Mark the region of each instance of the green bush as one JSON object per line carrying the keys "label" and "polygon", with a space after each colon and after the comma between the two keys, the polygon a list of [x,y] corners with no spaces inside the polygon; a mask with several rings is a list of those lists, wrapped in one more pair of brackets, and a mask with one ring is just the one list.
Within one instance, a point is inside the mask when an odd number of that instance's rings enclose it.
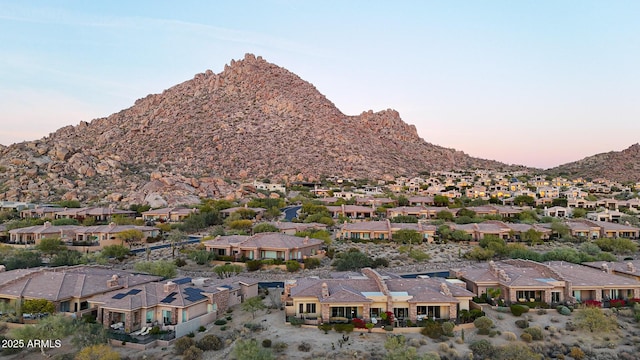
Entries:
{"label": "green bush", "polygon": [[332,329],[332,325],[328,323],[324,323],[318,326],[318,328],[324,332],[325,334],[329,333],[327,332]]}
{"label": "green bush", "polygon": [[202,332],[206,331],[206,328],[203,326],[201,326],[198,328],[198,332]]}
{"label": "green bush", "polygon": [[556,309],[558,312],[559,313],[565,316],[567,316],[571,315],[571,311],[568,307],[564,306],[558,306]]}
{"label": "green bush", "polygon": [[208,334],[198,341],[197,340],[196,346],[203,351],[216,350],[216,351],[222,349],[224,346],[224,342],[218,337],[214,335]]}
{"label": "green bush", "polygon": [[521,320],[516,320],[515,323],[518,328],[525,329],[529,327],[529,323],[528,320],[524,319],[519,319]]}
{"label": "green bush", "polygon": [[500,307],[500,306],[495,308],[496,311],[502,313],[510,313],[511,311],[510,307]]}
{"label": "green bush", "polygon": [[263,264],[261,260],[249,260],[245,263],[247,271],[251,271],[249,272],[260,270]]}
{"label": "green bush", "polygon": [[307,258],[305,259],[304,260],[304,265],[305,269],[312,269],[320,267],[321,263],[320,259],[316,258]]}
{"label": "green bush", "polygon": [[273,346],[274,351],[279,353],[285,351],[288,347],[287,343],[281,342],[276,342]]}
{"label": "green bush", "polygon": [[527,342],[525,343],[530,343],[533,339],[532,335],[527,333],[522,333],[520,337],[522,341]]}
{"label": "green bush", "polygon": [[429,337],[433,339],[438,339],[445,334],[442,326],[441,324],[431,320],[428,320],[421,331],[421,335],[422,334]]}
{"label": "green bush", "polygon": [[272,341],[269,339],[264,339],[262,342],[262,346],[265,348],[270,348],[272,344]]}
{"label": "green bush", "polygon": [[310,351],[312,347],[311,344],[308,343],[303,341],[303,342],[298,345],[298,350],[304,352],[308,352]]}
{"label": "green bush", "polygon": [[188,349],[192,346],[195,346],[195,342],[192,338],[185,336],[176,340],[174,344],[174,349],[176,354],[181,355]]}
{"label": "green bush", "polygon": [[198,360],[202,359],[203,354],[203,350],[202,350],[195,346],[191,346],[183,352],[183,355],[182,359],[185,360]]}
{"label": "green bush", "polygon": [[394,329],[392,325],[386,325],[382,328],[386,331],[393,331],[393,329]]}
{"label": "green bush", "polygon": [[177,267],[181,267],[186,265],[188,263],[182,258],[176,258],[174,262]]}
{"label": "green bush", "polygon": [[535,326],[524,329],[524,333],[528,334],[532,336],[532,340],[534,340],[538,341],[543,340],[544,336],[541,328],[537,326]]}
{"label": "green bush", "polygon": [[529,307],[524,305],[515,304],[510,306],[511,312],[513,315],[518,316],[519,316],[529,311]]}
{"label": "green bush", "polygon": [[475,341],[469,345],[470,350],[473,352],[474,358],[487,359],[491,358],[495,355],[496,351],[495,347],[487,340],[481,340]]}
{"label": "green bush", "polygon": [[288,272],[295,272],[299,270],[300,270],[301,266],[299,262],[295,260],[290,260],[286,261],[286,268]]}
{"label": "green bush", "polygon": [[445,335],[448,336],[453,336],[453,331],[455,327],[455,323],[449,321],[447,322],[442,323],[442,329]]}
{"label": "green bush", "polygon": [[216,325],[226,325],[227,323],[228,322],[224,319],[218,319],[213,323]]}
{"label": "green bush", "polygon": [[352,332],[354,328],[354,324],[348,323],[350,324],[334,324],[333,329],[337,332],[348,332],[346,333]]}

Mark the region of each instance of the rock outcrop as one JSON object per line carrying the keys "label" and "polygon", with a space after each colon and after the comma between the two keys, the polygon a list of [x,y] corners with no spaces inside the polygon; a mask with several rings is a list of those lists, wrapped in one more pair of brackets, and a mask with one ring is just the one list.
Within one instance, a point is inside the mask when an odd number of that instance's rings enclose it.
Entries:
{"label": "rock outcrop", "polygon": [[42,139],[0,148],[0,200],[53,201],[61,198],[92,202],[111,202],[167,204],[194,203],[201,197],[225,197],[237,190],[229,181],[257,178],[269,178],[279,182],[295,179],[317,180],[323,176],[335,175],[359,178],[377,178],[415,174],[421,171],[480,168],[503,168],[505,164],[470,157],[462,152],[429,144],[419,137],[414,126],[405,124],[395,110],[367,111],[357,116],[348,116],[342,113],[312,85],[285,69],[249,54],[240,61],[231,61],[219,75],[208,71],[162,92],[137,100],[133,106],[107,117],[64,127]]}

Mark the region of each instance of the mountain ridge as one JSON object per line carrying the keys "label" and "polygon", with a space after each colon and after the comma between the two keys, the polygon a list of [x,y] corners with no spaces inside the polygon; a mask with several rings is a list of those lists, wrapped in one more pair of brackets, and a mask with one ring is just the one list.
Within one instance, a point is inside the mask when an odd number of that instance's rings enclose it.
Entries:
{"label": "mountain ridge", "polygon": [[39,140],[14,144],[0,149],[0,200],[47,201],[74,199],[87,202],[103,202],[148,203],[154,206],[197,203],[201,197],[232,197],[238,195],[232,181],[265,178],[286,182],[297,180],[317,181],[325,176],[390,179],[398,175],[413,175],[423,171],[467,169],[526,169],[522,166],[507,165],[496,161],[474,158],[460,151],[430,144],[419,136],[415,126],[406,124],[396,110],[366,111],[354,116],[345,115],[312,85],[286,69],[248,53],[242,60],[233,60],[218,74],[209,70],[159,93],[136,100],[132,106],[109,116],[66,126]]}

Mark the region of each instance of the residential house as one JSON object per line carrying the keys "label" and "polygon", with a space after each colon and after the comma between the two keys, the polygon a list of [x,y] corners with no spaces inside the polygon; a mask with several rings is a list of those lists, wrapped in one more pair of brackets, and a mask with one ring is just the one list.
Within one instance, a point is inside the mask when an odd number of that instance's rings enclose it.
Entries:
{"label": "residential house", "polygon": [[185,220],[189,215],[200,212],[197,208],[188,208],[170,207],[165,208],[154,209],[144,212],[141,214],[144,221],[163,222],[181,222]]}
{"label": "residential house", "polygon": [[592,224],[599,227],[600,232],[598,237],[605,238],[623,238],[636,239],[640,238],[640,230],[639,228],[627,225],[605,221],[589,221],[588,223]]}
{"label": "residential house", "polygon": [[97,309],[97,321],[107,327],[112,327],[116,324],[126,332],[132,332],[146,327],[157,326],[162,330],[174,330],[176,338],[197,331],[200,326],[204,326],[210,323],[226,311],[229,307],[239,303],[250,297],[257,296],[257,281],[249,278],[237,277],[220,280],[200,279],[187,278],[174,279],[164,282],[152,282],[113,291],[93,298],[89,301],[92,306]]}
{"label": "residential house", "polygon": [[450,228],[453,230],[461,230],[472,236],[472,241],[479,241],[488,236],[495,236],[506,240],[510,238],[511,233],[511,228],[501,221],[495,221],[485,221],[481,223],[457,224],[450,224]]}
{"label": "residential house", "polygon": [[407,320],[414,322],[427,318],[434,319],[456,319],[459,310],[468,309],[473,294],[465,289],[448,282],[444,279],[428,278],[405,279],[395,276],[383,275],[372,269],[366,268],[361,270],[361,275],[330,279],[317,279],[309,278],[286,281],[283,296],[286,315],[309,319],[318,322],[326,323],[347,321],[356,318],[366,321],[380,321],[384,312],[393,312],[397,327],[405,325]]}
{"label": "residential house", "polygon": [[219,236],[214,239],[204,242],[205,248],[209,251],[214,252],[218,255],[227,256],[231,256],[237,259],[243,258],[250,259],[272,259],[295,260],[302,260],[308,257],[318,254],[323,244],[322,240],[305,237],[305,238],[279,233],[259,233],[252,236],[245,237],[239,236]]}
{"label": "residential house", "polygon": [[392,199],[388,198],[364,197],[366,198],[357,198],[356,201],[356,205],[380,206],[392,204],[397,204],[397,200]]}
{"label": "residential house", "polygon": [[328,211],[330,212],[333,218],[337,218],[341,216],[351,219],[358,220],[369,219],[375,217],[375,207],[369,206],[347,205],[343,204],[339,206],[327,206]]}
{"label": "residential house", "polygon": [[573,199],[568,199],[567,206],[573,208],[596,209],[597,207],[597,203],[596,201],[592,201],[580,198],[577,198]]}
{"label": "residential house", "polygon": [[604,222],[608,222],[619,223],[622,216],[626,216],[626,214],[616,210],[605,209],[604,211],[598,212],[590,212],[586,214],[586,218],[589,220]]}
{"label": "residential house", "polygon": [[28,208],[20,211],[20,217],[24,219],[31,218],[43,218],[54,219],[57,211],[63,210],[59,207],[49,206],[37,206],[34,208]]}
{"label": "residential house", "polygon": [[117,225],[113,222],[108,225],[83,226],[75,225],[52,225],[49,221],[42,225],[13,229],[9,231],[9,242],[13,244],[30,245],[28,244],[38,245],[43,238],[57,238],[69,245],[73,245],[76,243],[82,243],[86,246],[97,246],[101,248],[108,245],[122,245],[123,239],[120,238],[120,233],[129,230],[139,230],[143,235],[141,242],[150,237],[156,237],[159,233],[159,229],[155,227],[131,225]]}
{"label": "residential house", "polygon": [[294,235],[298,232],[308,231],[312,231],[327,230],[327,225],[313,222],[309,223],[282,222],[279,221],[275,222],[266,222],[272,225],[279,229],[280,232],[286,234],[290,235]]}
{"label": "residential house", "polygon": [[619,262],[621,261],[614,262],[600,261],[583,263],[581,264],[587,266],[604,271],[611,272],[618,275],[624,276],[640,281],[640,260],[628,260],[630,261]]}
{"label": "residential house", "polygon": [[236,207],[220,210],[220,214],[222,218],[226,218],[230,216],[232,214],[237,212],[241,210],[249,210],[254,211],[255,215],[253,219],[258,220],[260,220],[263,216],[266,211],[266,209],[262,208],[254,208],[248,207],[245,203],[245,206],[241,207]]}
{"label": "residential house", "polygon": [[75,219],[81,223],[86,220],[94,222],[111,222],[115,216],[135,219],[136,212],[127,210],[116,209],[115,207],[84,207],[82,208],[69,208],[61,209],[55,213],[55,219]]}
{"label": "residential house", "polygon": [[151,282],[160,280],[161,277],[149,275],[135,274],[99,266],[83,266],[44,268],[20,269],[0,273],[0,302],[6,302],[17,306],[28,300],[44,299],[50,301],[54,304],[56,312],[73,314],[77,317],[89,313],[96,315],[95,309],[90,308],[89,301],[92,297],[115,290],[120,290]]}
{"label": "residential house", "polygon": [[572,212],[571,208],[558,206],[554,206],[549,208],[545,207],[543,212],[543,216],[547,217],[562,218],[566,218],[571,216]]}
{"label": "residential house", "polygon": [[419,223],[393,223],[388,220],[384,221],[372,221],[352,223],[344,223],[337,236],[342,239],[383,240],[393,240],[393,234],[403,229],[408,230],[413,230],[419,233],[424,241],[432,243],[436,232],[436,226]]}

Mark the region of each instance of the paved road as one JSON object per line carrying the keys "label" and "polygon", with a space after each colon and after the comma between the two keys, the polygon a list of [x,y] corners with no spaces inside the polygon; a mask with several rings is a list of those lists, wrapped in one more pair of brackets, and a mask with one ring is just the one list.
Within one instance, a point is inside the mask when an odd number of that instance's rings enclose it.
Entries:
{"label": "paved road", "polygon": [[287,207],[281,210],[283,211],[285,220],[290,221],[297,217],[297,213],[301,208],[301,206],[294,206],[290,207]]}
{"label": "paved road", "polygon": [[[176,244],[178,247],[182,245],[191,244],[200,242],[201,238],[200,237],[196,237],[190,236],[188,240]],[[151,250],[157,250],[171,247],[171,243],[166,243],[162,244],[149,246],[150,251]],[[146,247],[142,248],[140,248],[131,250],[132,253],[136,254],[143,253],[146,251]]]}

